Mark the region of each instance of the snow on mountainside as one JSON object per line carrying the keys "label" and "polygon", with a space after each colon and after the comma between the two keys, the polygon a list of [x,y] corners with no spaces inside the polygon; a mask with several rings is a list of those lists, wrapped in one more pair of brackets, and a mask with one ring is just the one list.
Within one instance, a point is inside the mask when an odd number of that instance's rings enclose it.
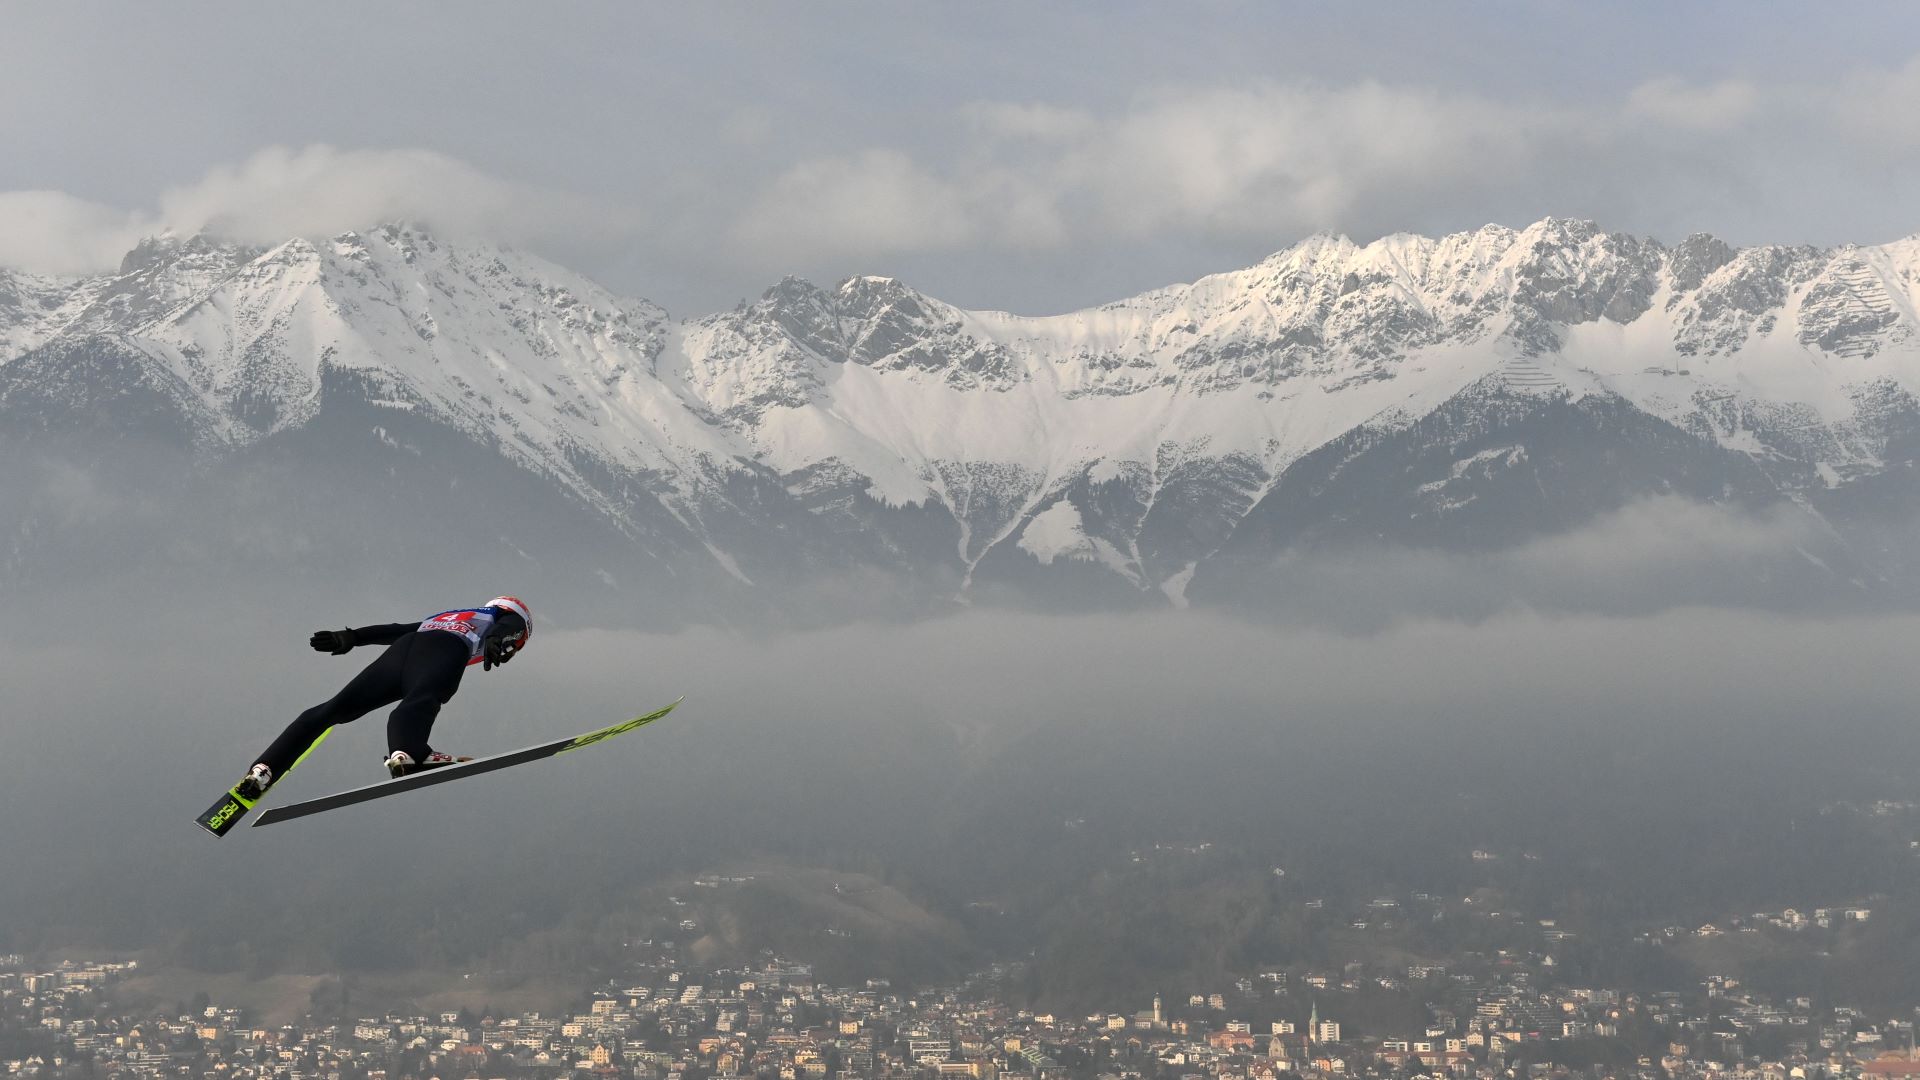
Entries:
{"label": "snow on mountainside", "polygon": [[[1175,597],[1247,520],[1315,513],[1283,479],[1299,464],[1321,469],[1340,445],[1377,456],[1404,438],[1402,474],[1426,469],[1378,519],[1443,522],[1491,504],[1502,471],[1540,467],[1528,449],[1497,431],[1562,408],[1598,440],[1633,437],[1668,448],[1597,493],[1744,490],[1750,479],[1800,503],[1894,468],[1920,432],[1919,239],[1832,250],[1733,247],[1701,235],[1674,247],[1551,218],[1520,230],[1492,226],[1446,237],[1311,238],[1253,266],[1074,313],[1038,318],[956,308],[886,278],[855,277],[829,290],[790,278],[739,309],[683,322],[525,253],[445,241],[405,225],[252,251],[198,238],[147,241],[114,274],[68,281],[0,272],[0,427],[24,408],[56,409],[86,388],[45,388],[69,357],[112,351],[175,401],[205,453],[229,454],[311,423],[338,400],[443,426],[495,450],[616,522],[633,520],[639,492],[683,523],[696,544],[738,581],[753,581],[781,558],[856,534],[879,535],[866,555],[910,568],[942,560],[961,577],[1081,564]],[[916,509],[949,520],[895,534],[875,525]],[[1667,475],[1675,450],[1665,431],[1707,456]]]}
{"label": "snow on mountainside", "polygon": [[[197,238],[185,242],[150,241],[128,256],[119,275],[70,284],[65,304],[41,302],[39,318],[9,326],[14,357],[48,343],[98,335],[123,341],[180,379],[219,422],[199,434],[214,447],[234,447],[310,421],[321,407],[323,375],[354,383],[367,403],[389,411],[424,414],[464,432],[497,440],[502,452],[592,498],[573,463],[582,457],[628,471],[683,470],[700,454],[731,454],[731,443],[694,417],[654,372],[669,326],[664,312],[642,301],[618,300],[595,284],[543,261],[496,249],[450,246],[416,230],[392,226],[315,243],[299,238],[262,252],[225,247]],[[34,282],[43,297],[54,294],[46,282]]]}

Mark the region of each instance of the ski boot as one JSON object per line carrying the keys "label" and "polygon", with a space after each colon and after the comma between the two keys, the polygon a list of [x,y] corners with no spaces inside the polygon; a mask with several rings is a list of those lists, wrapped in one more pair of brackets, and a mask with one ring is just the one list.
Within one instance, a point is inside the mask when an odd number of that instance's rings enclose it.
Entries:
{"label": "ski boot", "polygon": [[236,795],[251,802],[262,797],[274,781],[273,774],[268,766],[256,763],[234,789]]}
{"label": "ski boot", "polygon": [[412,756],[404,751],[397,750],[392,752],[386,760],[386,765],[391,777],[397,778],[419,771],[472,761],[472,756],[457,756],[435,751],[428,754],[423,761],[416,762]]}

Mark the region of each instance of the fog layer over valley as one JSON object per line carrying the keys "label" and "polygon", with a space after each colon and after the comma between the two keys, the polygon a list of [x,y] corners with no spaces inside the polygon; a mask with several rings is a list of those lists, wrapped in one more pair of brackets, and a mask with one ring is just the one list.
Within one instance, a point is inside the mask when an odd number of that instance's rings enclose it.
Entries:
{"label": "fog layer over valley", "polygon": [[[1878,799],[1915,800],[1913,616],[1825,618],[1686,608],[1628,617],[1507,612],[1481,621],[1401,619],[1362,633],[1179,613],[1044,618],[1001,611],[786,634],[570,629],[562,609],[509,669],[470,675],[435,731],[439,747],[486,753],[602,726],[687,693],[683,708],[648,732],[562,759],[210,842],[190,819],[296,711],[329,695],[371,654],[327,658],[304,647],[313,628],[408,618],[462,598],[420,593],[373,606],[314,598],[266,605],[243,595],[83,609],[15,638],[4,656],[0,810],[15,826],[0,834],[0,947],[142,948],[151,959],[235,971],[611,969],[631,935],[682,936],[716,961],[773,947],[841,976],[942,977],[996,958],[1031,957],[1028,991],[1038,1000],[1074,1004],[1265,964],[1312,963],[1337,945],[1301,921],[1302,905],[1417,892],[1488,894],[1583,934],[1564,962],[1631,982],[1633,932],[1784,905],[1805,908],[1883,894],[1865,952],[1835,958],[1869,995],[1898,992],[1912,976],[1913,823],[1858,812]],[[384,719],[379,714],[337,732],[276,794],[292,799],[377,780]],[[686,883],[714,872],[756,878],[723,894]],[[1384,561],[1350,576],[1397,590],[1400,571]],[[699,929],[681,932],[661,912],[690,915]],[[1356,584],[1355,605],[1385,604]]]}

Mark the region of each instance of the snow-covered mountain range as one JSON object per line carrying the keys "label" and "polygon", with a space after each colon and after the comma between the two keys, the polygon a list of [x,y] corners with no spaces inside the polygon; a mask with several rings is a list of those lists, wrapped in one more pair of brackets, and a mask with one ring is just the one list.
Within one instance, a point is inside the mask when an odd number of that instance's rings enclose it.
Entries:
{"label": "snow-covered mountain range", "polygon": [[[1575,220],[1433,237],[1395,235],[1365,245],[1318,235],[1248,267],[1070,314],[1036,317],[956,308],[889,278],[855,277],[828,289],[790,277],[735,310],[682,321],[536,257],[397,225],[253,250],[202,237],[146,241],[112,274],[64,280],[0,270],[0,433],[12,453],[100,468],[114,445],[150,464],[168,446],[200,484],[198,509],[234,497],[224,536],[298,520],[303,542],[328,547],[329,520],[382,528],[340,509],[358,503],[434,514],[435,532],[559,567],[617,591],[639,584],[766,591],[880,570],[932,597],[1058,588],[1166,603],[1231,593],[1277,554],[1320,543],[1492,548],[1570,529],[1649,494],[1796,507],[1832,532],[1836,550],[1806,556],[1854,587],[1908,579],[1899,527],[1917,507],[1908,475],[1920,446],[1920,236],[1870,248],[1733,247],[1704,235],[1670,247]],[[19,582],[89,526],[49,484],[50,465],[10,496],[8,574]]]}

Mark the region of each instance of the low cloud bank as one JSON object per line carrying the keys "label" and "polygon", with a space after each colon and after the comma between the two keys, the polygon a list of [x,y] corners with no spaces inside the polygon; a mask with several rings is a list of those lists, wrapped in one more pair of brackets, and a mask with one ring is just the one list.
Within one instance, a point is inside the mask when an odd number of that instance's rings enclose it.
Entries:
{"label": "low cloud bank", "polygon": [[504,180],[446,154],[420,149],[343,148],[317,143],[302,147],[267,147],[237,163],[216,165],[196,182],[160,191],[153,207],[118,209],[52,191],[0,192],[0,265],[53,274],[74,274],[111,269],[141,238],[168,232],[184,236],[203,233],[246,244],[276,244],[294,237],[324,237],[398,220],[413,221],[447,233],[550,252],[577,265],[592,265],[613,256],[638,237],[645,216],[634,207]]}
{"label": "low cloud bank", "polygon": [[1820,518],[1789,502],[1753,509],[1705,504],[1672,496],[1639,500],[1574,531],[1485,552],[1373,545],[1288,551],[1249,572],[1253,584],[1206,591],[1202,597],[1261,621],[1371,632],[1403,620],[1479,621],[1512,614],[1639,616],[1688,607],[1808,613],[1907,609],[1902,590],[1881,588],[1857,564],[1848,542]]}
{"label": "low cloud bank", "polygon": [[[1876,769],[1909,776],[1911,703],[1920,697],[1920,669],[1906,659],[1920,616],[1813,618],[1694,609],[1633,618],[1506,615],[1483,622],[1409,621],[1372,635],[1266,625],[1197,612],[1067,618],[982,612],[906,625],[862,624],[764,639],[711,629],[676,634],[550,629],[507,670],[471,674],[437,726],[436,743],[461,752],[493,752],[594,728],[687,694],[681,710],[649,730],[566,758],[214,841],[190,821],[290,716],[334,691],[368,657],[318,657],[303,646],[318,619],[305,610],[256,611],[236,599],[228,620],[167,621],[143,612],[81,611],[0,655],[10,705],[0,717],[0,813],[35,826],[0,834],[0,907],[16,947],[48,942],[142,946],[177,940],[183,925],[249,925],[252,945],[305,957],[404,947],[414,924],[442,907],[474,919],[549,917],[619,905],[632,887],[745,859],[774,858],[816,865],[908,866],[967,888],[969,865],[927,864],[928,852],[969,851],[1002,868],[1054,855],[1061,819],[1086,816],[1112,843],[1219,833],[1222,791],[1234,792],[1233,830],[1300,829],[1298,820],[1259,820],[1322,797],[1372,809],[1348,822],[1356,880],[1381,871],[1365,852],[1405,846],[1410,801],[1432,800],[1435,775],[1456,777],[1491,821],[1555,813],[1550,790],[1523,779],[1605,768],[1628,800],[1641,785],[1795,784],[1848,797],[1878,796]],[[286,783],[289,799],[377,779],[384,722],[378,714],[341,730]],[[207,881],[255,882],[223,912]],[[353,928],[378,923],[394,942]]]}
{"label": "low cloud bank", "polygon": [[148,206],[111,206],[50,190],[0,192],[0,264],[56,274],[107,269],[143,234],[207,230],[258,244],[411,218],[459,234],[523,245],[630,290],[649,277],[681,303],[677,279],[697,280],[702,311],[753,293],[786,273],[915,272],[956,301],[1048,311],[1113,297],[1078,294],[1065,280],[1113,282],[1107,289],[1147,287],[1194,265],[1214,269],[1321,229],[1367,238],[1402,230],[1438,232],[1563,214],[1672,240],[1704,228],[1743,242],[1881,242],[1914,230],[1920,199],[1900,179],[1920,167],[1920,59],[1814,84],[1654,77],[1619,95],[1582,101],[1535,101],[1369,80],[1338,84],[1285,81],[1162,84],[1102,108],[1043,100],[982,100],[954,106],[881,141],[864,130],[799,141],[753,138],[769,121],[758,113],[721,126],[716,137],[734,149],[708,174],[640,168],[618,183],[595,180],[596,197],[530,184],[432,149],[311,145],[266,148],[155,195]]}
{"label": "low cloud bank", "polygon": [[[1371,81],[1334,85],[1268,81],[1230,87],[1164,86],[1107,111],[1024,102],[985,102],[962,109],[954,153],[911,156],[877,148],[816,157],[795,164],[759,193],[735,228],[736,241],[804,257],[828,250],[880,254],[902,249],[986,247],[1009,251],[1090,244],[1112,236],[1292,236],[1323,229],[1369,237],[1406,228],[1463,228],[1489,221],[1526,222],[1546,214],[1593,216],[1612,227],[1653,231],[1674,238],[1699,228],[1728,230],[1741,242],[1792,241],[1840,229],[1865,243],[1910,233],[1920,205],[1892,181],[1920,161],[1920,129],[1910,105],[1920,93],[1920,59],[1893,70],[1864,69],[1839,82],[1805,85],[1653,78],[1618,98],[1572,104],[1499,98]],[[908,214],[875,246],[873,207],[915,206],[941,227]],[[1834,184],[1873,200],[1873,210],[1847,210],[1830,202]],[[1808,190],[1822,191],[1820,207],[1807,204]]]}

